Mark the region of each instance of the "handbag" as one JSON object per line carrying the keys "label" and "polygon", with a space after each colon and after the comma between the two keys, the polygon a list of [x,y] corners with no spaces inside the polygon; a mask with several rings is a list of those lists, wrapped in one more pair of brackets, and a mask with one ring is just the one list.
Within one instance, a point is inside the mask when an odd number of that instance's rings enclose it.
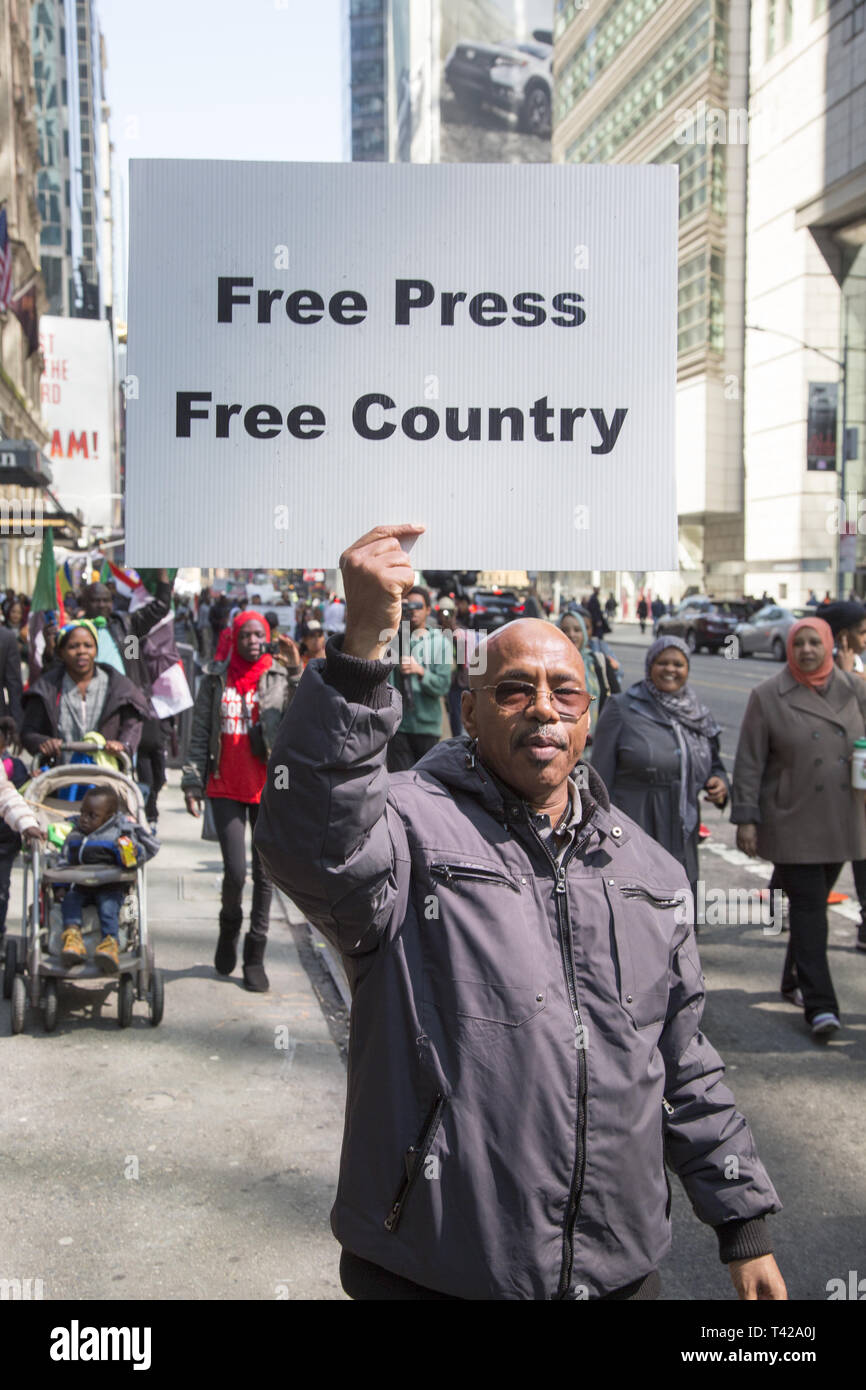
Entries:
{"label": "handbag", "polygon": [[246,731],[250,741],[251,750],[254,756],[264,762],[268,761],[268,752],[264,736],[261,719],[256,724],[252,721],[247,703],[246,693],[242,697],[242,702]]}
{"label": "handbag", "polygon": [[219,837],[217,831],[212,802],[210,798],[205,796],[201,839],[207,841],[218,841]]}

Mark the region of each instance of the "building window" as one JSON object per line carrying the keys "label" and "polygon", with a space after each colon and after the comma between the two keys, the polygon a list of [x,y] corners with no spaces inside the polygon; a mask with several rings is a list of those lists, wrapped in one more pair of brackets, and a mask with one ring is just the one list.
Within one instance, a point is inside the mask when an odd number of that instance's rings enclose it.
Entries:
{"label": "building window", "polygon": [[364,50],[383,50],[385,39],[384,26],[380,23],[364,23],[352,26],[351,39],[353,52]]}
{"label": "building window", "polygon": [[[570,58],[560,74],[556,86],[558,120],[569,111],[614,59],[620,50],[660,7],[665,0],[614,0]],[[580,0],[569,0],[563,10],[557,15],[554,33],[557,38],[584,5],[580,5]]]}
{"label": "building window", "polygon": [[380,59],[369,59],[353,62],[352,67],[352,86],[380,84],[384,82],[384,61]]}
{"label": "building window", "polygon": [[782,42],[786,45],[791,41],[793,34],[793,0],[783,0],[784,7],[783,20],[783,33]]}
{"label": "building window", "polygon": [[722,253],[705,248],[680,264],[678,274],[678,353],[683,354],[703,348],[720,355],[724,352],[724,259]]}
{"label": "building window", "polygon": [[351,0],[350,13],[352,17],[360,17],[381,16],[383,9],[383,0]]}
{"label": "building window", "polygon": [[766,29],[766,59],[769,60],[774,54],[776,50],[777,37],[776,20],[776,10],[777,0],[767,0]]}
{"label": "building window", "polygon": [[611,160],[620,148],[674,98],[677,92],[698,73],[710,67],[714,46],[723,41],[725,28],[724,7],[720,0],[703,0],[653,53],[626,85],[621,88],[596,118],[567,149],[565,157],[567,162],[606,162]]}

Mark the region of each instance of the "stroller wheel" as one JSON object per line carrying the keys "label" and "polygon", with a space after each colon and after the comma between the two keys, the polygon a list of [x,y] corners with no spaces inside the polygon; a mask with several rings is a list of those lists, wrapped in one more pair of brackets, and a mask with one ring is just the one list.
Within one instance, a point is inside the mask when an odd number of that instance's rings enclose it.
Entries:
{"label": "stroller wheel", "polygon": [[133,1007],[135,992],[135,984],[132,976],[126,974],[121,977],[118,987],[118,1023],[120,1028],[126,1028],[131,1024],[133,1013]]}
{"label": "stroller wheel", "polygon": [[3,985],[3,997],[7,1000],[11,998],[13,985],[17,970],[17,941],[11,937],[7,940],[4,966]]}
{"label": "stroller wheel", "polygon": [[163,977],[159,970],[151,969],[150,986],[148,993],[148,997],[150,1013],[149,1018],[150,1024],[154,1027],[158,1026],[162,1019],[164,1006],[164,996]]}
{"label": "stroller wheel", "polygon": [[58,990],[56,980],[48,979],[45,984],[43,999],[43,1025],[46,1033],[51,1033],[56,1029],[58,1014]]}
{"label": "stroller wheel", "polygon": [[27,995],[24,977],[17,974],[12,985],[11,1026],[12,1035],[19,1034],[23,1032],[27,1005]]}

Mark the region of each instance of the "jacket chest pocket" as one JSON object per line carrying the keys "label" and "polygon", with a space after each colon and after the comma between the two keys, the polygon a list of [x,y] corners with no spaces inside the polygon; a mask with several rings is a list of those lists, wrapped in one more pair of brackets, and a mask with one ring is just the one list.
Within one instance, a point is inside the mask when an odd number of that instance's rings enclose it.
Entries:
{"label": "jacket chest pocket", "polygon": [[529,892],[526,880],[503,869],[478,862],[460,862],[449,856],[436,858],[426,866],[429,879],[421,914],[421,933],[424,963],[424,1000],[443,1014],[517,1027],[542,1010],[546,1003],[547,989],[546,960],[531,931],[532,917],[527,920],[525,893]]}
{"label": "jacket chest pocket", "polygon": [[675,926],[684,920],[689,907],[684,889],[643,885],[631,879],[606,877],[605,884],[611,911],[618,966],[618,979],[621,1005],[639,1028],[661,1023],[666,1016],[670,987],[670,945]]}

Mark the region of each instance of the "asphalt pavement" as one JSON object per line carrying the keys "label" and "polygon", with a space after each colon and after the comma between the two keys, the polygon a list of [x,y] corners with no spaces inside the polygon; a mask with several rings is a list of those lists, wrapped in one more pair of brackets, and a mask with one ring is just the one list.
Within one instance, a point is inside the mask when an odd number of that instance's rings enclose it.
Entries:
{"label": "asphalt pavement", "polygon": [[[165,1021],[153,1030],[140,1003],[130,1029],[118,1029],[114,989],[65,989],[56,1032],[47,1036],[31,1010],[25,1035],[9,1037],[9,1004],[0,1004],[0,1063],[3,1079],[2,1163],[4,1199],[0,1228],[0,1279],[42,1279],[45,1299],[341,1299],[337,1249],[327,1222],[337,1177],[346,1077],[334,1020],[340,1001],[321,978],[321,967],[275,901],[267,963],[272,993],[256,996],[213,973],[220,862],[216,846],[200,840],[200,824],[185,814],[174,771],[160,801],[163,848],[149,869],[149,915],[158,965],[166,978]],[[793,1299],[825,1300],[828,1280],[866,1276],[866,1152],[862,1140],[864,1064],[866,1060],[866,955],[854,951],[856,909],[850,900],[830,912],[830,959],[843,1011],[844,1030],[829,1044],[812,1043],[800,1014],[777,993],[785,941],[739,905],[728,920],[700,927],[699,943],[709,989],[704,1028],[727,1062],[728,1077],[785,1207],[772,1221],[777,1256]],[[712,1232],[698,1221],[675,1181],[673,1250],[662,1266],[663,1300],[734,1299]],[[775,662],[702,656],[692,662],[692,679],[723,724],[725,761],[732,766],[738,722],[751,686],[778,670]],[[743,892],[765,886],[770,869],[738,854],[728,819],[708,804],[704,819],[712,833],[701,852],[705,887]],[[611,637],[627,681],[640,678],[648,637],[620,623]],[[19,895],[13,890],[9,929],[17,927]],[[840,886],[853,892],[848,869]]]}

